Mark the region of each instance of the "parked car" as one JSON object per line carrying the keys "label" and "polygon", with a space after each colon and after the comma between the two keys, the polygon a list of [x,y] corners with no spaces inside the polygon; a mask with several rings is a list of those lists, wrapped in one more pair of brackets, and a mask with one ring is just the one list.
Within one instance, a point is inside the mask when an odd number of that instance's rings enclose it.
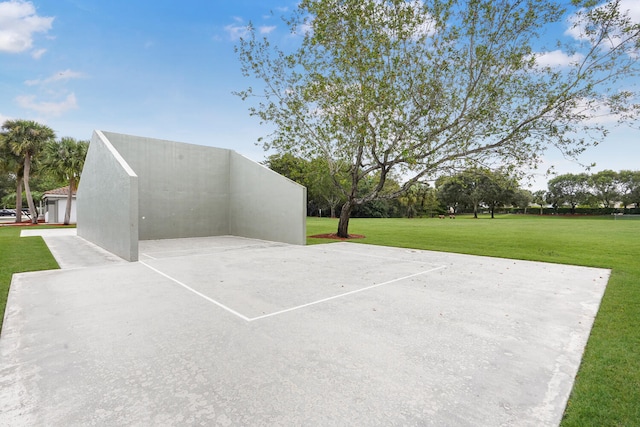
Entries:
{"label": "parked car", "polygon": [[0,216],[15,216],[15,210],[11,209],[0,209]]}

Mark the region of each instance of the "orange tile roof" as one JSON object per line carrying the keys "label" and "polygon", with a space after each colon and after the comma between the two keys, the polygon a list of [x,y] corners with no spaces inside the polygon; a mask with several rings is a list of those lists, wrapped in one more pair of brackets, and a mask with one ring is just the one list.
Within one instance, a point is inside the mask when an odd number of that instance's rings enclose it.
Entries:
{"label": "orange tile roof", "polygon": [[[44,195],[68,195],[69,191],[69,186],[64,186],[66,187],[62,187],[55,189],[43,192]],[[76,192],[72,193],[75,194],[75,193]]]}

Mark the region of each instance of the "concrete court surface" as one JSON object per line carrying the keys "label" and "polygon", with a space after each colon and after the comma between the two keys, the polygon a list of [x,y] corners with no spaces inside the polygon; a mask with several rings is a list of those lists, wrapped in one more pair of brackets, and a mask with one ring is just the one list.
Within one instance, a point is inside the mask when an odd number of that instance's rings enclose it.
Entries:
{"label": "concrete court surface", "polygon": [[[14,275],[0,343],[0,425],[86,426],[91,425],[368,425],[481,426],[551,426],[559,424],[595,316],[609,276],[609,270],[346,243],[337,243],[302,247],[227,236],[220,237],[140,242],[140,263],[123,263],[76,237],[51,235],[45,237],[55,256],[72,268]],[[86,251],[86,268],[69,262],[73,250]]]}

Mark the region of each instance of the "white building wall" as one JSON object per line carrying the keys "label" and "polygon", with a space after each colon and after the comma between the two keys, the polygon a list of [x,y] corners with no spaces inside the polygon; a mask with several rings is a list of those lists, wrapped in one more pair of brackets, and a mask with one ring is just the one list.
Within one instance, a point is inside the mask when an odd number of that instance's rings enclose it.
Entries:
{"label": "white building wall", "polygon": [[[56,201],[57,213],[56,211],[57,216],[55,221],[59,223],[64,222],[65,214],[66,213],[67,199],[57,199]],[[70,217],[70,223],[77,223],[77,214],[76,212],[77,208],[75,198],[72,202]]]}

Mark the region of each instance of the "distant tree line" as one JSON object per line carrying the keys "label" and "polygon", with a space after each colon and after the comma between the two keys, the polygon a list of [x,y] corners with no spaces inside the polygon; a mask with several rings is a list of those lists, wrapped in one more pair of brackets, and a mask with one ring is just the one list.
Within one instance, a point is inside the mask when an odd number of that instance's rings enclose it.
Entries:
{"label": "distant tree line", "polygon": [[472,212],[476,219],[480,209],[488,210],[493,218],[497,209],[508,207],[519,207],[526,210],[532,199],[532,193],[519,187],[518,180],[507,171],[502,169],[492,170],[485,168],[470,168],[455,175],[447,177],[441,177],[436,181],[437,195],[441,203],[454,208],[456,212]]}
{"label": "distant tree line", "polygon": [[23,206],[28,206],[30,221],[37,223],[39,213],[36,205],[41,199],[44,192],[50,190],[66,186],[70,186],[64,223],[69,224],[72,195],[78,185],[88,147],[88,141],[78,141],[73,138],[66,137],[56,140],[55,132],[47,126],[34,121],[17,119],[19,120],[6,120],[2,125],[0,132],[0,205],[4,208],[12,208],[16,210],[16,222],[22,222]]}
{"label": "distant tree line", "polygon": [[626,209],[630,207],[640,208],[640,171],[626,170],[617,171],[609,170],[604,170],[593,174],[584,173],[559,175],[548,182],[548,191],[543,194],[537,194],[536,203],[546,203],[556,209],[566,206],[571,214],[576,213],[577,207],[600,208],[607,210],[618,208]]}
{"label": "distant tree line", "polygon": [[[492,218],[497,211],[528,213],[532,210],[537,213],[574,213],[578,212],[594,214],[608,213],[615,207],[640,209],[640,171],[625,170],[618,172],[608,170],[592,174],[567,174],[558,176],[548,181],[548,190],[531,191],[521,188],[518,179],[508,170],[473,167],[452,175],[439,177],[433,186],[425,182],[416,182],[409,190],[398,197],[374,200],[355,207],[352,216],[380,218],[391,217],[432,217],[446,214],[450,207],[457,213],[472,213],[475,217],[482,212],[488,212]],[[349,180],[347,167],[341,173],[331,172],[332,168],[339,171],[340,165],[329,165],[324,157],[308,160],[288,154],[271,155],[264,163],[269,168],[307,187],[307,215],[337,217],[346,198],[332,180]],[[387,177],[383,192],[392,194],[403,185],[398,177]],[[366,194],[376,182],[376,178],[359,182],[358,193]]]}
{"label": "distant tree line", "polygon": [[[504,171],[495,171],[477,168],[468,170],[454,176],[438,179],[434,187],[425,182],[418,182],[411,186],[409,190],[396,197],[376,199],[353,208],[352,216],[381,218],[388,217],[432,217],[446,213],[449,207],[453,207],[456,212],[473,212],[476,216],[480,208],[489,210],[492,216],[497,209],[507,206],[527,207],[532,198],[531,193],[519,188],[517,180]],[[324,158],[306,160],[287,153],[272,155],[265,161],[265,165],[275,171],[307,187],[307,213],[311,216],[327,216],[336,217],[347,197],[339,191],[333,180],[348,180],[348,168],[345,167],[342,173],[331,172],[330,168],[339,169],[338,165],[329,165]],[[402,186],[399,177],[386,177],[383,193],[393,194]],[[378,181],[374,178],[360,181],[356,194],[366,194]]]}

